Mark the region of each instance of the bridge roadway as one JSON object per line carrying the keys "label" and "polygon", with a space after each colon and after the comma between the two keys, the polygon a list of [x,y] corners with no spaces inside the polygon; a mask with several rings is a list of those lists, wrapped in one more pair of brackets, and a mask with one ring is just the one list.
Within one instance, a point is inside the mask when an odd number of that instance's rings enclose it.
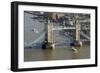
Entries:
{"label": "bridge roadway", "polygon": [[[53,30],[62,30],[66,29],[67,30],[72,30],[76,28],[74,27],[65,27],[59,26],[61,27],[54,27]],[[89,30],[89,28],[84,28],[86,27],[82,28],[82,30]]]}
{"label": "bridge roadway", "polygon": [[[45,33],[47,32],[43,32],[37,39],[32,42],[28,43],[25,43],[24,46],[27,47],[32,46],[36,43],[43,39],[45,37]],[[80,40],[84,42],[85,41],[89,41],[90,39],[90,37],[85,34],[86,33],[81,32],[81,35],[87,39],[82,39]],[[64,34],[65,37],[63,38],[70,38],[68,39],[67,40],[62,42],[63,43],[68,43],[65,41],[70,41],[71,43],[72,37],[65,33]],[[61,40],[59,43],[55,43],[57,44],[61,43]],[[61,35],[60,34],[60,36],[61,36]],[[62,34],[62,36],[63,36],[63,35]]]}

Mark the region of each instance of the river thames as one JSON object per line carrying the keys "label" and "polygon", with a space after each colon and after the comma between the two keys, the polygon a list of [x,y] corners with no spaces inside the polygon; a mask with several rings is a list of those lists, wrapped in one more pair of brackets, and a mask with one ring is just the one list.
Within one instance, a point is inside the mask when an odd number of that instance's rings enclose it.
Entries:
{"label": "river thames", "polygon": [[76,51],[72,50],[70,46],[68,46],[65,48],[55,48],[54,50],[50,49],[41,49],[27,48],[24,50],[24,61],[28,62],[29,61],[40,61],[55,60],[65,60],[80,59],[86,59],[90,58],[90,49],[89,45],[84,45],[77,51],[79,52],[74,52]]}

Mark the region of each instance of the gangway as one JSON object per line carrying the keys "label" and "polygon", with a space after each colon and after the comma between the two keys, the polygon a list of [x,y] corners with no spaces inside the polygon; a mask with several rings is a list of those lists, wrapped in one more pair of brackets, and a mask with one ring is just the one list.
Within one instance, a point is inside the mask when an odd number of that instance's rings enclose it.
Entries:
{"label": "gangway", "polygon": [[67,29],[65,30],[75,29],[75,27],[54,27],[53,30],[60,30]]}

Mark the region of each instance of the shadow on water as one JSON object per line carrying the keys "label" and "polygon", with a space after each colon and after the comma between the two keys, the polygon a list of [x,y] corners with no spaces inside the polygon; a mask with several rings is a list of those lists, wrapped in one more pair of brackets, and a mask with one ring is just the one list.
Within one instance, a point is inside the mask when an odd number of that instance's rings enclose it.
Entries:
{"label": "shadow on water", "polygon": [[82,47],[75,47],[74,49],[76,50],[73,50],[72,55],[72,59],[79,59],[81,51],[80,52],[81,48]]}

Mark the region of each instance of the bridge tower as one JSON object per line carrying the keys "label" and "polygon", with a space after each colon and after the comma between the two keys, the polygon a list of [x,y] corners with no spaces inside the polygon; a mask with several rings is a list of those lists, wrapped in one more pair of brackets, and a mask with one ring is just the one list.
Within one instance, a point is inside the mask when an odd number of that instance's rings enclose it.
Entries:
{"label": "bridge tower", "polygon": [[77,19],[76,17],[75,24],[75,40],[81,41],[80,40],[80,28],[81,28],[78,20]]}
{"label": "bridge tower", "polygon": [[47,30],[47,39],[48,43],[53,43],[51,44],[55,43],[52,41],[54,40],[53,37],[53,24],[49,22],[51,21],[48,21]]}
{"label": "bridge tower", "polygon": [[78,20],[78,16],[73,16],[73,18],[72,19],[75,26],[75,29],[74,40],[71,44],[74,46],[82,46],[82,42],[80,40],[80,34],[81,26]]}
{"label": "bridge tower", "polygon": [[52,24],[53,13],[48,13],[48,17],[46,26],[45,27],[46,34],[45,35],[45,41],[42,46],[43,49],[52,49],[56,46],[54,45],[53,32],[53,22]]}

